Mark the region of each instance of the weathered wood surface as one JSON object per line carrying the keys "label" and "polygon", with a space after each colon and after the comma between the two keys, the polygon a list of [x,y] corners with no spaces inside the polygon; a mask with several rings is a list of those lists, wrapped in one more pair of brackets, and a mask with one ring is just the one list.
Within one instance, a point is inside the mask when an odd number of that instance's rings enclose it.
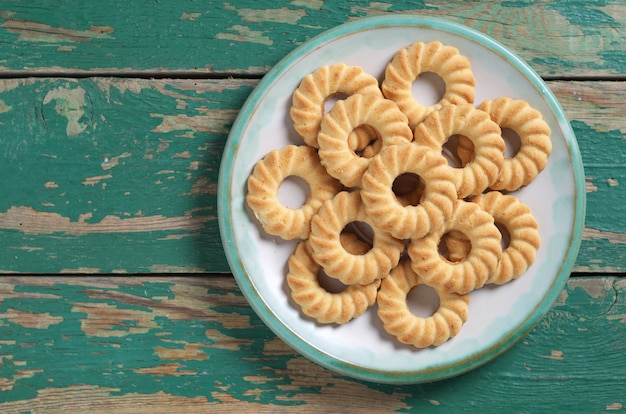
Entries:
{"label": "weathered wood surface", "polygon": [[[626,350],[624,323],[626,319],[626,206],[626,3],[618,0],[584,1],[255,1],[97,2],[0,0],[0,242],[0,311],[0,413],[46,413],[88,411],[96,413],[256,411],[342,412],[624,412],[626,402]],[[244,101],[266,70],[301,43],[329,28],[358,17],[393,13],[413,13],[450,19],[486,33],[515,51],[546,79],[564,107],[578,139],[586,172],[587,210],[584,238],[572,277],[552,310],[527,337],[499,358],[463,376],[431,384],[404,386],[377,385],[336,375],[292,351],[264,325],[247,304],[230,275],[219,238],[216,212],[216,186],[221,152],[230,127]],[[112,272],[143,275],[111,277]]]}
{"label": "weathered wood surface", "polygon": [[[65,79],[29,79],[0,80],[0,126],[6,139],[0,141],[0,152],[6,160],[0,166],[0,187],[5,191],[0,203],[0,236],[6,248],[0,251],[0,270],[4,272],[78,272],[87,273],[206,272],[229,272],[218,234],[216,189],[221,152],[231,125],[239,109],[257,81],[242,79],[206,80],[154,80],[107,78]],[[626,222],[614,218],[626,216],[626,165],[624,159],[626,152],[626,83],[599,81],[550,81],[550,85],[566,111],[577,137],[585,166],[588,206],[583,245],[576,264],[576,272],[626,271]]]}
{"label": "weathered wood surface", "polygon": [[177,72],[182,74],[231,73],[262,74],[289,52],[303,42],[332,27],[360,17],[398,13],[410,13],[444,18],[467,25],[490,35],[518,53],[542,75],[559,77],[620,76],[626,73],[625,31],[626,18],[622,12],[622,0],[582,1],[529,1],[525,0],[453,2],[447,1],[323,1],[319,0],[267,1],[151,2],[108,1],[105,7],[96,2],[82,2],[79,7],[71,0],[55,1],[0,1],[0,44],[12,45],[0,60],[0,70],[13,74],[82,72],[155,74]]}
{"label": "weathered wood surface", "polygon": [[84,409],[97,413],[120,412],[275,412],[282,410],[317,412],[372,412],[465,412],[495,413],[584,412],[624,411],[626,396],[623,379],[626,344],[624,325],[626,318],[626,279],[607,276],[572,278],[554,308],[529,335],[505,354],[484,366],[459,377],[430,384],[401,386],[377,385],[338,376],[295,353],[271,333],[256,316],[229,277],[166,277],[118,278],[96,277],[4,277],[0,286],[1,355],[0,380],[0,413],[51,413],[68,406],[74,413]]}

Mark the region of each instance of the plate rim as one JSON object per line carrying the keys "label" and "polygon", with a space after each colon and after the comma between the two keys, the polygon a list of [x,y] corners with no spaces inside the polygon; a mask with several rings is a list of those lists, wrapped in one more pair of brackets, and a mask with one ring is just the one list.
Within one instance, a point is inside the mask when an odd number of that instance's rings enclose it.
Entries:
{"label": "plate rim", "polygon": [[[555,95],[539,75],[520,57],[501,43],[476,29],[442,18],[417,15],[387,15],[358,18],[331,28],[306,41],[290,52],[271,68],[249,95],[232,125],[223,150],[218,177],[218,222],[223,248],[232,273],[242,293],[257,315],[269,329],[294,350],[317,364],[343,375],[358,379],[380,383],[405,384],[429,382],[446,379],[472,370],[496,358],[513,346],[538,324],[555,303],[568,280],[575,263],[582,240],[586,206],[586,199],[583,164],[577,141],[569,120]],[[410,371],[382,371],[363,367],[340,360],[325,353],[302,338],[289,328],[265,303],[248,275],[232,241],[234,234],[232,217],[230,213],[231,198],[230,187],[236,152],[242,139],[242,133],[247,121],[268,87],[297,60],[333,39],[366,30],[379,29],[387,27],[415,27],[448,32],[473,41],[495,53],[515,67],[537,90],[546,102],[564,133],[565,144],[572,165],[574,186],[574,220],[566,254],[563,258],[557,274],[542,301],[525,319],[518,329],[503,337],[493,345],[483,349],[464,360],[439,365],[433,368]]]}

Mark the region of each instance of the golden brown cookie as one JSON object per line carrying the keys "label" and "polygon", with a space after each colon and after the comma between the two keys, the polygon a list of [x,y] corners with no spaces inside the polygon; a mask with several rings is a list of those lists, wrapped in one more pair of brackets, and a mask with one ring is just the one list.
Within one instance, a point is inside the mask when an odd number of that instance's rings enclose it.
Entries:
{"label": "golden brown cookie", "polygon": [[[512,157],[505,158],[498,177],[489,187],[494,190],[514,191],[531,183],[534,179],[546,166],[552,149],[551,136],[551,130],[540,112],[532,107],[527,101],[506,97],[502,97],[492,100],[486,100],[478,108],[488,113],[493,121],[499,125],[502,129],[507,128],[513,131],[519,136],[520,148]],[[469,162],[474,155],[474,144],[465,137],[459,137],[459,143],[458,152],[461,159],[465,162]]]}
{"label": "golden brown cookie", "polygon": [[412,138],[412,132],[407,123],[406,117],[392,101],[373,95],[366,95],[356,94],[338,102],[323,116],[318,140],[320,160],[330,175],[338,179],[347,187],[357,187],[360,183],[362,176],[369,164],[370,158],[359,156],[350,148],[348,136],[355,128],[366,125],[374,129],[381,143],[381,150],[387,146],[410,142]]}
{"label": "golden brown cookie", "polygon": [[512,195],[505,195],[495,190],[481,195],[472,197],[470,201],[476,203],[485,211],[493,216],[496,223],[502,226],[508,234],[508,245],[504,248],[496,269],[488,279],[486,283],[503,284],[521,276],[535,260],[541,242],[537,222],[528,206]]}
{"label": "golden brown cookie", "polygon": [[[362,179],[361,188],[361,196],[367,213],[380,229],[399,239],[419,238],[440,227],[451,215],[456,198],[456,188],[453,180],[454,176],[445,159],[441,154],[425,146],[407,143],[387,147],[372,159],[368,168]],[[416,174],[424,184],[419,203],[415,205],[404,205],[394,194],[393,186],[396,179],[406,173]]]}
{"label": "golden brown cookie", "polygon": [[414,133],[414,143],[426,145],[441,152],[443,146],[452,136],[459,135],[465,136],[472,142],[474,150],[472,158],[461,168],[448,167],[454,172],[458,198],[464,198],[470,195],[481,193],[497,179],[504,161],[505,144],[501,134],[500,127],[492,121],[488,113],[475,108],[470,104],[463,104],[459,105],[447,105],[427,116],[425,120],[416,127]]}
{"label": "golden brown cookie", "polygon": [[[462,294],[466,294],[483,286],[487,280],[495,271],[502,252],[501,240],[502,235],[494,223],[494,218],[475,203],[457,200],[450,220],[441,227],[422,238],[411,240],[408,246],[408,254],[411,259],[412,268],[427,285],[440,287],[448,291]],[[458,262],[451,262],[440,255],[439,246],[442,236],[452,230],[457,230],[466,235],[471,244],[471,248],[466,258]]]}
{"label": "golden brown cookie", "polygon": [[[320,284],[318,279],[320,270],[320,266],[312,259],[307,242],[300,242],[290,257],[288,263],[287,283],[291,291],[291,296],[300,307],[303,313],[323,324],[331,323],[344,324],[364,313],[367,309],[375,303],[377,291],[380,284],[380,278],[367,285],[352,285],[337,293],[328,292]],[[369,247],[365,244],[355,239],[350,234],[345,242],[353,252],[366,252]]]}
{"label": "golden brown cookie", "polygon": [[[397,52],[386,68],[381,88],[385,97],[394,101],[408,117],[410,127],[413,128],[425,118],[428,114],[449,104],[473,103],[475,95],[474,89],[475,81],[470,62],[467,58],[460,54],[458,49],[452,46],[445,45],[438,41],[425,43],[417,42]],[[441,77],[445,85],[445,92],[441,100],[434,105],[424,105],[419,102],[419,97],[415,98],[412,91],[413,82],[418,79],[419,75],[428,72],[434,73]]]}
{"label": "golden brown cookie", "polygon": [[[309,242],[314,260],[321,265],[328,276],[335,278],[347,285],[372,283],[376,279],[386,277],[392,268],[396,266],[404,247],[404,242],[393,237],[376,228],[375,224],[366,213],[359,193],[342,191],[332,199],[325,202],[311,221],[311,230]],[[366,254],[352,254],[343,247],[341,241],[341,234],[347,225],[355,222],[368,224],[374,233],[372,248]]]}
{"label": "golden brown cookie", "polygon": [[[314,147],[289,145],[279,150],[272,151],[256,164],[247,182],[248,191],[246,197],[246,202],[267,233],[289,240],[298,238],[305,239],[309,236],[311,218],[325,201],[330,199],[341,190],[341,185],[337,180],[328,175],[321,164]],[[309,195],[304,205],[298,208],[290,208],[283,205],[278,198],[278,192],[281,184],[288,176],[298,176],[307,182],[309,186]]]}
{"label": "golden brown cookie", "polygon": [[292,97],[292,105],[290,109],[290,115],[295,129],[308,145],[318,148],[317,139],[324,110],[324,105],[327,99],[336,95],[344,95],[349,96],[356,93],[365,94],[372,94],[382,97],[377,79],[367,73],[360,67],[347,65],[343,63],[321,66],[312,73],[304,77]]}
{"label": "golden brown cookie", "polygon": [[424,317],[417,316],[410,311],[407,301],[407,296],[412,289],[425,282],[412,270],[409,260],[403,260],[382,282],[377,298],[377,313],[383,324],[385,330],[400,342],[419,348],[438,346],[457,335],[468,318],[468,311],[469,295],[461,295],[449,292],[437,286],[433,286],[439,298],[440,302],[438,309],[432,316]]}

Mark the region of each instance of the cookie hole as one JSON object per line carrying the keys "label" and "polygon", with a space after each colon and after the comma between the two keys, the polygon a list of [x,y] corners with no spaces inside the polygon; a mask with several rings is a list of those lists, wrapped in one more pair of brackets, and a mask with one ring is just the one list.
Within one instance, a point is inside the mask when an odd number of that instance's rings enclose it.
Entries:
{"label": "cookie hole", "polygon": [[395,178],[392,186],[392,190],[399,203],[404,206],[416,206],[420,204],[425,188],[425,183],[419,175],[412,173],[404,173]]}
{"label": "cookie hole", "polygon": [[459,135],[454,135],[449,137],[442,147],[442,154],[447,161],[449,166],[455,168],[461,168],[463,164],[458,154]]}
{"label": "cookie hole", "polygon": [[279,187],[278,192],[278,199],[281,204],[286,207],[296,209],[302,207],[306,202],[310,193],[310,187],[306,181],[300,177],[294,176],[290,176],[285,178]]}
{"label": "cookie hole", "polygon": [[381,145],[378,141],[380,137],[377,131],[369,125],[364,124],[356,127],[348,136],[348,147],[354,152],[356,156],[367,158],[371,158],[379,152]]}
{"label": "cookie hole", "polygon": [[[371,226],[364,222],[354,221],[346,225],[342,231],[342,234],[351,234],[355,236],[362,242],[366,243],[370,249],[373,244],[374,232]],[[357,253],[349,252],[352,254],[356,254]],[[343,248],[346,248],[345,244]]]}
{"label": "cookie hole", "polygon": [[502,238],[501,245],[503,250],[509,247],[511,239],[510,234],[506,226],[501,223],[497,221],[496,220],[495,225],[497,227],[501,234]]}
{"label": "cookie hole", "polygon": [[504,139],[505,145],[505,158],[511,158],[515,156],[519,151],[521,147],[521,139],[518,133],[513,130],[514,129],[508,128],[502,128],[501,131],[502,138]]}
{"label": "cookie hole", "polygon": [[438,250],[441,257],[451,263],[458,263],[463,261],[468,256],[471,249],[471,245],[468,238],[463,234],[457,231],[452,230],[452,231],[445,233],[440,240],[438,246]]}
{"label": "cookie hole", "polygon": [[419,74],[419,75],[412,85],[412,94],[415,100],[425,106],[429,106],[437,104],[444,96],[446,88],[445,83],[441,77],[435,73],[431,72],[426,72]]}
{"label": "cookie hole", "polygon": [[331,95],[324,100],[324,113],[325,113],[331,110],[334,105],[337,101],[346,99],[349,95],[342,93],[336,93]]}
{"label": "cookie hole", "polygon": [[317,279],[320,286],[326,291],[333,294],[341,293],[343,291],[348,287],[337,279],[329,276],[320,268],[317,275]]}
{"label": "cookie hole", "polygon": [[438,309],[440,305],[440,299],[435,289],[425,284],[420,284],[413,288],[407,295],[407,302],[409,310],[415,316],[424,318],[432,316]]}

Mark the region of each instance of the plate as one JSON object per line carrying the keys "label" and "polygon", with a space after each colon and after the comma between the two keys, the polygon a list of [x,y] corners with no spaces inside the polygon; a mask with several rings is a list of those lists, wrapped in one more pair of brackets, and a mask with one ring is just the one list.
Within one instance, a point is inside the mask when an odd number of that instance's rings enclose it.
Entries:
{"label": "plate", "polygon": [[[218,185],[218,208],[221,237],[229,265],[242,292],[256,313],[273,332],[295,350],[316,363],[343,375],[378,383],[415,383],[439,380],[466,372],[491,360],[511,347],[535,326],[558,298],[574,265],[582,235],[585,203],[584,172],[575,137],[565,114],[549,88],[525,62],[496,41],[467,27],[439,19],[403,15],[365,18],[341,25],[306,42],[284,58],[268,72],[248,98],[231,129],[223,154]],[[363,315],[344,325],[321,325],[305,317],[291,300],[285,280],[287,260],[297,243],[266,235],[247,207],[245,201],[247,179],[257,161],[270,151],[291,144],[304,144],[293,128],[289,116],[291,96],[303,77],[321,65],[339,62],[363,67],[366,72],[381,79],[386,65],[397,51],[413,42],[434,40],[454,46],[470,59],[476,80],[476,103],[502,96],[524,99],[541,112],[552,130],[553,150],[547,167],[529,186],[514,193],[522,201],[530,206],[540,226],[541,245],[535,262],[522,277],[505,285],[494,287],[488,286],[471,293],[468,320],[457,336],[438,347],[418,349],[400,344],[384,331],[373,306]]]}

